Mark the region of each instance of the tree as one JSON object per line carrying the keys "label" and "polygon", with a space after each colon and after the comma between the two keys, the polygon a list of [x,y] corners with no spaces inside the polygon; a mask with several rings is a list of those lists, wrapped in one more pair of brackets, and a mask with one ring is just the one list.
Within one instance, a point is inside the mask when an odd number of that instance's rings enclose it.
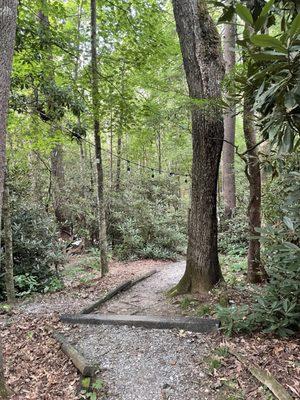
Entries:
{"label": "tree", "polygon": [[107,239],[106,228],[105,203],[104,198],[104,183],[103,168],[101,148],[100,128],[99,117],[99,83],[97,59],[97,23],[96,0],[91,0],[91,61],[92,83],[93,120],[94,129],[95,152],[97,171],[97,185],[99,228],[99,244],[101,268],[102,274],[108,273],[108,269]]}
{"label": "tree", "polygon": [[224,133],[222,115],[217,103],[221,95],[221,81],[223,77],[223,68],[219,36],[216,28],[209,15],[204,1],[192,0],[173,0],[174,15],[181,48],[189,92],[191,99],[205,99],[208,106],[205,110],[194,104],[192,111],[192,130],[193,150],[191,207],[189,219],[187,261],[185,273],[173,293],[207,291],[223,279],[219,263],[217,244],[217,225],[216,206],[218,173]]}
{"label": "tree", "polygon": [[[57,116],[55,112],[55,101],[52,100],[55,95],[55,73],[52,48],[52,42],[48,12],[48,0],[41,0],[42,9],[38,15],[39,22],[41,27],[40,33],[41,39],[41,44],[43,59],[44,83],[46,100],[47,104],[47,111],[41,118],[48,118],[51,122],[51,135],[55,136],[55,120]],[[60,228],[62,237],[68,237],[71,235],[69,226],[68,225],[66,211],[64,205],[65,180],[64,175],[63,150],[61,143],[56,143],[51,152],[52,193],[54,213]]]}
{"label": "tree", "polygon": [[246,95],[244,100],[243,113],[243,126],[244,134],[247,150],[247,154],[246,158],[247,162],[247,176],[249,183],[248,223],[249,227],[249,237],[248,259],[247,278],[250,283],[259,283],[263,281],[265,277],[260,257],[260,249],[259,232],[256,230],[261,228],[261,199],[262,195],[261,186],[261,178],[260,163],[258,155],[258,151],[256,137],[253,112],[252,110],[253,104]]}
{"label": "tree", "polygon": [[[17,0],[0,0],[0,220],[1,222],[2,213],[3,193],[4,185],[6,162],[6,131],[9,95],[10,91],[10,79],[15,40],[17,11]],[[3,367],[3,360],[1,342],[0,345],[0,397],[4,399],[9,397],[9,391],[5,385]]]}
{"label": "tree", "polygon": [[[224,200],[225,216],[230,219],[236,207],[235,178],[234,158],[235,152],[234,146],[235,140],[235,115],[236,111],[233,104],[228,111],[227,109],[224,116],[224,140],[222,156],[222,188]],[[224,29],[223,43],[224,51],[225,68],[226,74],[230,74],[235,65],[235,54],[236,28],[234,20],[231,24],[225,24]]]}
{"label": "tree", "polygon": [[8,179],[7,174],[6,174],[4,186],[3,203],[3,226],[4,236],[3,240],[5,249],[5,255],[4,259],[5,265],[5,280],[6,294],[8,303],[12,304],[16,301],[15,294],[14,280],[13,259],[13,248],[12,229],[11,216],[10,193]]}

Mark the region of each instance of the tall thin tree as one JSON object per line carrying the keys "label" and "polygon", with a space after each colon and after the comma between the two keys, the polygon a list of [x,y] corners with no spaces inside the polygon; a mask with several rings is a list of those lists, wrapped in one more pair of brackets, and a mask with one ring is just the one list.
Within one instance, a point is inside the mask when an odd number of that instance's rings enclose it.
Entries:
{"label": "tall thin tree", "polygon": [[[2,214],[3,194],[6,163],[6,136],[7,122],[8,104],[10,89],[10,79],[15,41],[17,14],[17,0],[0,0],[0,220],[1,222]],[[5,399],[10,396],[10,392],[5,384],[3,366],[2,346],[0,342],[0,398]]]}
{"label": "tall thin tree", "polygon": [[[61,231],[61,235],[68,238],[71,234],[66,211],[66,207],[64,205],[65,181],[63,150],[62,144],[58,142],[54,146],[51,152],[52,191],[53,202],[53,206],[56,219]],[[44,74],[43,78],[45,83],[50,87],[55,85],[55,74],[53,56],[51,34],[49,17],[48,12],[48,0],[41,0],[41,9],[38,15],[38,19],[41,29],[41,46],[44,50],[43,55],[43,66]],[[56,127],[55,126],[55,114],[51,110],[53,107],[51,95],[45,92],[49,115],[44,115],[44,117],[50,118],[51,124],[51,134],[55,136]]]}
{"label": "tall thin tree", "polygon": [[261,228],[261,202],[262,198],[261,175],[260,166],[254,121],[254,115],[252,109],[252,103],[245,93],[243,116],[243,128],[247,151],[247,176],[249,183],[248,223],[249,235],[248,261],[247,276],[247,280],[251,283],[259,283],[265,280],[266,276],[266,272],[263,267],[261,262],[259,233],[257,229]]}
{"label": "tall thin tree", "polygon": [[100,133],[99,110],[99,77],[97,57],[97,17],[96,0],[91,0],[91,55],[92,89],[93,115],[94,130],[95,152],[97,171],[97,187],[98,203],[99,225],[99,244],[101,268],[102,274],[108,273],[108,253],[107,244],[106,221],[105,210],[104,187],[104,178],[102,157]]}
{"label": "tall thin tree", "polygon": [[[227,109],[224,115],[224,140],[222,156],[222,187],[225,210],[225,217],[230,219],[236,207],[235,170],[234,166],[235,150],[234,146],[235,140],[235,125],[236,121],[235,114],[236,110],[233,104],[228,111]],[[231,72],[235,65],[235,54],[236,28],[235,21],[233,21],[224,26],[223,42],[225,66],[225,70],[228,75]]]}
{"label": "tall thin tree", "polygon": [[[250,83],[249,86],[245,88],[244,94],[243,115],[243,127],[244,135],[247,151],[247,173],[246,175],[249,182],[248,224],[249,240],[248,255],[247,280],[251,283],[260,283],[266,279],[267,275],[265,270],[261,262],[261,258],[260,233],[256,230],[261,228],[261,214],[262,198],[261,175],[260,164],[256,134],[255,117],[253,110],[253,89]],[[251,62],[244,53],[243,60],[244,66],[247,73],[247,77],[250,78],[251,72]],[[253,29],[250,25],[246,23],[246,27],[249,32],[253,33]],[[250,8],[252,4],[249,0],[248,7]]]}
{"label": "tall thin tree", "polygon": [[179,38],[190,96],[193,99],[206,99],[210,106],[208,111],[194,104],[192,111],[192,130],[193,150],[191,207],[189,219],[187,261],[185,274],[173,292],[187,292],[208,291],[223,278],[219,264],[217,244],[217,218],[216,209],[218,173],[224,134],[222,112],[216,103],[221,96],[221,81],[223,77],[224,70],[221,53],[220,37],[203,0],[173,0],[173,6],[177,30]]}
{"label": "tall thin tree", "polygon": [[8,178],[8,174],[6,173],[4,186],[3,203],[3,239],[5,251],[4,261],[5,267],[5,283],[7,302],[12,305],[16,300],[15,293],[14,279],[13,256],[13,243],[12,234],[11,211],[11,205],[9,185]]}

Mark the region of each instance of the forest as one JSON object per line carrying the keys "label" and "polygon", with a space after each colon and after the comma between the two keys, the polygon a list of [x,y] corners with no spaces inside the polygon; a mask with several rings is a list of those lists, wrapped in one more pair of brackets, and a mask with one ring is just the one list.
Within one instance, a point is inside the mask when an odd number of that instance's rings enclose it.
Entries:
{"label": "forest", "polygon": [[300,398],[299,330],[300,316],[300,2],[295,0],[0,0],[0,398],[16,400],[85,400],[193,400],[197,399],[222,400],[291,400]]}

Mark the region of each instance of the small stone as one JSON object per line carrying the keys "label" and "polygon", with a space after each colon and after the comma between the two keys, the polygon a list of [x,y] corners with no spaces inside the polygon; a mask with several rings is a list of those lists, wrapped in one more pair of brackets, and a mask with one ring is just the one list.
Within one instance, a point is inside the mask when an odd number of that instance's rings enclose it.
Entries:
{"label": "small stone", "polygon": [[223,384],[219,381],[216,382],[211,385],[211,388],[215,390],[220,388],[222,385]]}
{"label": "small stone", "polygon": [[171,387],[168,383],[164,383],[166,384],[163,384],[162,389],[167,389]]}

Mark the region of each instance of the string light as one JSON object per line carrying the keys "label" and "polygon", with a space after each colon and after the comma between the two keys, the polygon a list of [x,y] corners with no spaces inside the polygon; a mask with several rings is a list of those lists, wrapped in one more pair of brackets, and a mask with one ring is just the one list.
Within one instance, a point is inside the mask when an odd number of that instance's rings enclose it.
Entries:
{"label": "string light", "polygon": [[[127,172],[130,173],[132,168],[131,165],[135,165],[139,168],[150,170],[152,173],[152,178],[156,177],[155,176],[155,172],[162,174],[162,173],[169,174],[170,177],[178,176],[179,177],[184,177],[185,179],[185,183],[189,183],[188,182],[189,175],[185,174],[176,173],[171,171],[171,172],[151,167],[148,167],[137,162],[132,161],[122,157],[122,156],[115,154],[110,150],[104,149],[101,150],[104,151],[110,154],[110,156],[117,158],[127,163]],[[87,139],[88,138],[81,137],[81,140],[95,147],[95,144]],[[61,131],[65,130],[72,134],[72,131],[66,126],[60,126]]]}

